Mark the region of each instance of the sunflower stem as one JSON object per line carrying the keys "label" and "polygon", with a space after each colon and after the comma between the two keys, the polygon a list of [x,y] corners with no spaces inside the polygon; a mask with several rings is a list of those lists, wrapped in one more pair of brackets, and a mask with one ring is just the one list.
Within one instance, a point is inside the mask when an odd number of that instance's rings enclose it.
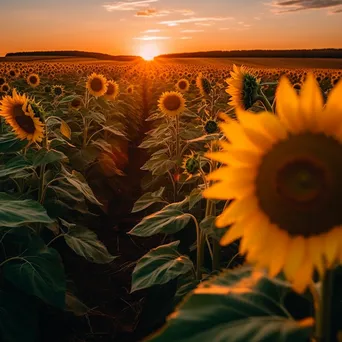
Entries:
{"label": "sunflower stem", "polygon": [[266,96],[263,92],[261,88],[259,90],[260,94],[261,95],[257,97],[257,101],[258,99],[264,106],[267,111],[273,113],[273,108],[271,104]]}
{"label": "sunflower stem", "polygon": [[316,312],[316,342],[328,342],[332,341],[331,330],[331,319],[332,301],[333,279],[334,274],[333,270],[327,270],[322,280],[321,289],[321,299],[320,303],[319,308]]}

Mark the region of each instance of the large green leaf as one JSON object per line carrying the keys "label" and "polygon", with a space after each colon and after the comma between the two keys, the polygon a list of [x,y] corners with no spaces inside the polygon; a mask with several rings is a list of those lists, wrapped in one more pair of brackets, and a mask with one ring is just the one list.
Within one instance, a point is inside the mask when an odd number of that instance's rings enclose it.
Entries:
{"label": "large green leaf", "polygon": [[151,236],[160,233],[170,234],[175,233],[179,231],[185,227],[188,223],[191,217],[189,214],[185,214],[181,211],[168,206],[163,209],[157,212],[143,218],[143,220],[131,230],[128,234],[139,236]]}
{"label": "large green leaf", "polygon": [[26,250],[17,257],[7,261],[3,267],[3,276],[15,286],[26,293],[38,297],[46,303],[61,309],[65,309],[65,299],[66,285],[64,269],[58,252],[54,249],[46,247],[44,243],[39,237],[34,237],[30,242]]}
{"label": "large green leaf", "polygon": [[155,203],[162,202],[164,202],[163,198],[161,197],[165,189],[165,187],[161,187],[160,189],[154,192],[150,192],[146,193],[143,195],[136,201],[132,210],[133,213],[136,212],[143,210]]}
{"label": "large green leaf", "polygon": [[157,285],[164,284],[171,280],[176,278],[181,275],[189,272],[194,267],[192,262],[187,256],[179,254],[177,250],[180,240],[169,244],[163,245],[153,249],[141,258],[134,269],[132,277],[132,287],[131,292]]}
{"label": "large green leaf", "polygon": [[71,174],[65,170],[64,169],[64,174],[66,178],[67,181],[72,185],[80,192],[84,195],[84,197],[94,204],[96,204],[100,206],[102,206],[102,204],[98,201],[93,192],[91,188],[90,188],[82,174],[74,170]]}
{"label": "large green leaf", "polygon": [[39,333],[38,316],[37,306],[34,299],[29,297],[22,293],[13,291],[6,291],[0,290],[0,340],[6,342],[17,342],[21,341],[30,342],[37,342]]}
{"label": "large green leaf", "polygon": [[202,198],[202,190],[197,188],[193,189],[189,196],[189,210],[191,210]]}
{"label": "large green leaf", "polygon": [[10,176],[16,174],[24,169],[32,167],[22,156],[18,156],[11,159],[3,165],[0,166],[0,178],[3,177]]}
{"label": "large green leaf", "polygon": [[41,206],[38,202],[31,200],[18,200],[5,193],[0,193],[0,226],[7,227],[14,227],[30,223],[51,223],[53,222],[47,214],[43,206]]}
{"label": "large green leaf", "polygon": [[289,291],[288,284],[277,279],[270,279],[260,272],[254,272],[250,267],[241,267],[241,268],[224,272],[208,281],[201,284],[193,291],[170,317],[165,327],[155,335],[150,337],[148,341],[159,342],[195,342],[202,341],[233,342],[255,342],[260,341],[269,342],[280,341],[287,342],[308,341],[313,327],[295,321],[289,314],[282,303],[283,295]]}
{"label": "large green leaf", "polygon": [[33,162],[33,166],[35,167],[39,166],[43,164],[47,164],[54,163],[60,161],[64,161],[68,160],[67,156],[63,153],[59,151],[55,150],[47,150],[43,148],[37,152],[34,157]]}
{"label": "large green leaf", "polygon": [[21,150],[27,145],[28,141],[26,140],[20,140],[12,133],[9,133],[5,134],[1,134],[0,139],[0,153],[11,153],[16,152]]}
{"label": "large green leaf", "polygon": [[109,253],[107,249],[98,239],[95,233],[88,229],[81,227],[72,227],[67,234],[64,235],[65,240],[69,247],[75,251],[75,253],[83,257],[89,261],[100,264],[110,263],[116,258]]}

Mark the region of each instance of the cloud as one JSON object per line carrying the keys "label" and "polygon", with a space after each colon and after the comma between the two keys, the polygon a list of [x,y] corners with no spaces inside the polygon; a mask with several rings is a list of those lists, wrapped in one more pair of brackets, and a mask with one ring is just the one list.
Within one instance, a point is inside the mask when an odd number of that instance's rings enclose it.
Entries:
{"label": "cloud", "polygon": [[187,30],[183,30],[180,32],[185,33],[191,33],[204,32],[204,30],[197,29],[199,30],[193,29],[189,29]]}
{"label": "cloud", "polygon": [[258,20],[258,21],[262,19],[259,17],[254,17],[254,20]]}
{"label": "cloud", "polygon": [[210,22],[223,21],[234,19],[231,17],[191,17],[191,18],[168,21],[163,21],[158,23],[160,24],[170,26],[177,26],[182,24],[195,23],[196,25],[200,25],[207,24],[206,22]]}
{"label": "cloud", "polygon": [[179,39],[185,40],[189,40],[193,38],[188,36],[184,36]]}
{"label": "cloud", "polygon": [[231,30],[230,29],[229,27],[228,27],[223,27],[218,29],[221,31]]}
{"label": "cloud", "polygon": [[142,33],[157,33],[161,31],[162,30],[156,29],[149,29],[141,32]]}
{"label": "cloud", "polygon": [[195,13],[195,12],[189,9],[183,9],[179,10],[175,10],[175,12],[179,13],[185,16],[187,16],[194,15]]}
{"label": "cloud", "polygon": [[132,11],[140,9],[140,8],[149,7],[151,3],[154,3],[159,1],[157,0],[139,0],[135,1],[122,1],[116,2],[109,4],[104,4],[103,6],[108,12],[117,11]]}
{"label": "cloud", "polygon": [[272,12],[279,14],[283,13],[296,12],[305,10],[320,9],[329,8],[333,9],[331,13],[340,13],[342,10],[339,6],[342,6],[342,0],[278,0],[273,2],[269,4],[273,7]]}
{"label": "cloud", "polygon": [[135,15],[137,17],[159,17],[166,16],[170,14],[170,12],[166,10],[159,10],[152,8],[148,8],[150,9],[142,10],[138,11]]}
{"label": "cloud", "polygon": [[146,36],[139,37],[135,37],[132,39],[139,40],[147,41],[158,40],[166,40],[172,38],[170,37],[156,36],[152,36],[144,35]]}

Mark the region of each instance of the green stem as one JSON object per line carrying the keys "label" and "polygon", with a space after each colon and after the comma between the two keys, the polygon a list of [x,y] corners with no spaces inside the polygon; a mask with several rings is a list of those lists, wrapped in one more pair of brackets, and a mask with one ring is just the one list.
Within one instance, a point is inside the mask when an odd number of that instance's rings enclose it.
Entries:
{"label": "green stem", "polygon": [[328,342],[332,341],[331,330],[332,293],[333,287],[333,277],[334,273],[333,270],[327,270],[322,280],[321,291],[321,300],[319,308],[316,312],[316,342]]}
{"label": "green stem", "polygon": [[261,101],[265,107],[266,110],[270,112],[273,112],[273,109],[271,104],[267,98],[266,96],[261,89],[261,87],[259,90],[260,94],[261,95],[257,97],[257,100]]}

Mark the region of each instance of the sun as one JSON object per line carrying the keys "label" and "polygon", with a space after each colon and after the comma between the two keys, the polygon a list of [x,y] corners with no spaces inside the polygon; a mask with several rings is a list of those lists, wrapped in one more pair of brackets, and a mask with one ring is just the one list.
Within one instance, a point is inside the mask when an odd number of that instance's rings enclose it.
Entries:
{"label": "sun", "polygon": [[146,44],[142,46],[141,46],[139,54],[145,61],[152,61],[158,54],[159,56],[159,51],[158,47],[154,44]]}

